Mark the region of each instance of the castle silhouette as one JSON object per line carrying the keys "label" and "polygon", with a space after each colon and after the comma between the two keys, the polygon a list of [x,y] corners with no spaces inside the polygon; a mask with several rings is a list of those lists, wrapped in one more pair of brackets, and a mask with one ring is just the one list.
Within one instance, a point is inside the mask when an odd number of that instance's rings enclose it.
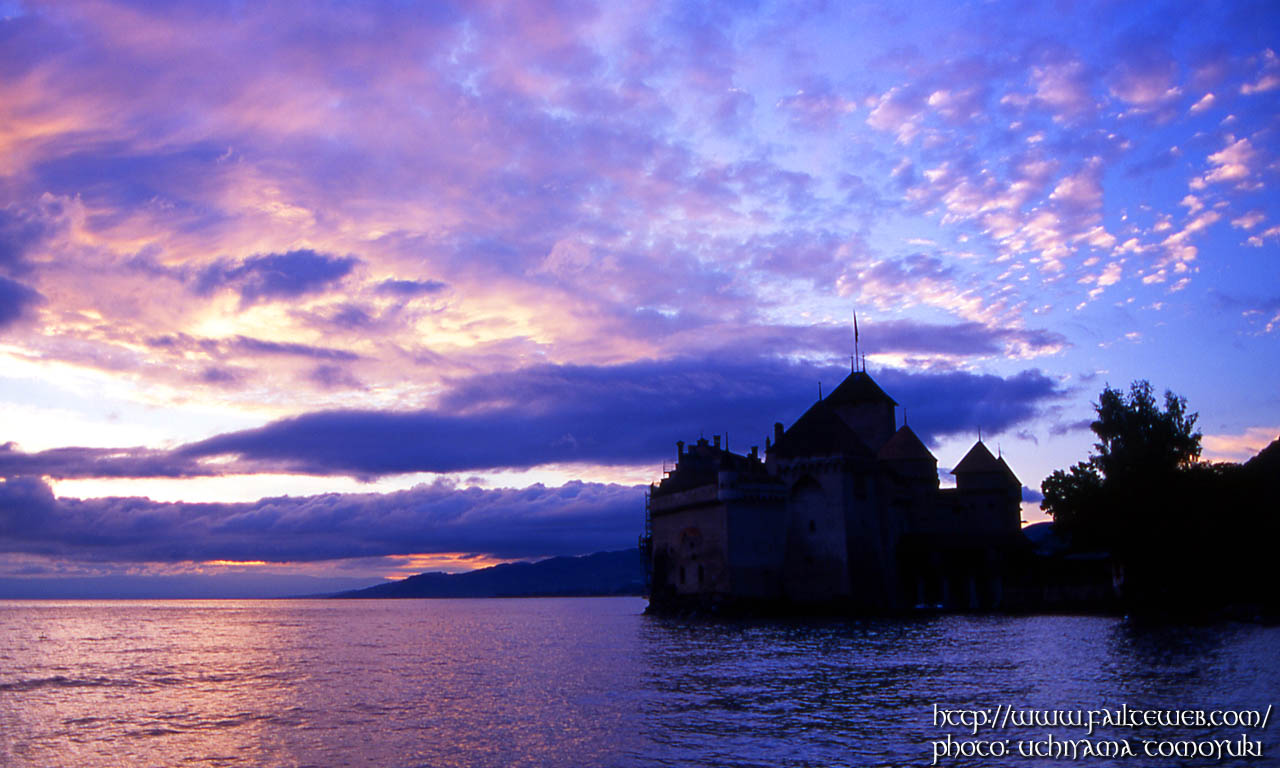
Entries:
{"label": "castle silhouette", "polygon": [[954,468],[956,488],[940,488],[935,457],[907,424],[896,425],[895,403],[865,371],[855,370],[828,396],[820,399],[786,430],[777,422],[762,459],[755,445],[746,456],[729,452],[718,436],[688,445],[678,441],[676,464],[646,495],[646,529],[641,542],[649,569],[651,611],[768,607],[799,610],[828,609],[855,612],[893,612],[920,606],[948,609],[988,609],[1000,607],[1010,567],[1023,540],[1020,531],[1021,483],[1002,458],[995,457],[980,439]]}

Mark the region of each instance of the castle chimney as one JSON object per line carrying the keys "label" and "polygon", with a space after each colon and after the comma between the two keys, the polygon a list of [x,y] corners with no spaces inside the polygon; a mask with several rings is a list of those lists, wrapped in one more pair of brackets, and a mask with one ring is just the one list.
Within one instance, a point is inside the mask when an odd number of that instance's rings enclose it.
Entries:
{"label": "castle chimney", "polygon": [[685,445],[684,441],[680,440],[681,441],[677,441],[677,459],[683,458]]}
{"label": "castle chimney", "polygon": [[774,444],[775,446],[779,443],[782,438],[783,434],[783,424],[780,422],[776,422],[774,426]]}
{"label": "castle chimney", "polygon": [[758,452],[759,446],[751,446],[750,452],[750,456],[752,460],[758,460]]}
{"label": "castle chimney", "polygon": [[713,435],[713,444],[716,449],[720,449],[721,442],[720,435]]}

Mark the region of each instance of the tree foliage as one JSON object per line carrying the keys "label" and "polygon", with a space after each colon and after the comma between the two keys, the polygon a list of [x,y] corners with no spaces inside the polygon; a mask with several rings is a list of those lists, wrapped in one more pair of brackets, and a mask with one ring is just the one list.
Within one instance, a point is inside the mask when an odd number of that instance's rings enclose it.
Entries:
{"label": "tree foliage", "polygon": [[1098,417],[1090,426],[1100,441],[1094,445],[1099,453],[1092,460],[1105,478],[1116,479],[1131,474],[1165,475],[1192,465],[1199,458],[1201,433],[1194,428],[1199,414],[1187,413],[1186,400],[1170,391],[1165,392],[1163,410],[1158,407],[1149,382],[1143,380],[1132,383],[1127,397],[1117,389],[1105,388],[1096,405]]}
{"label": "tree foliage", "polygon": [[1092,513],[1099,509],[1103,502],[1103,479],[1092,462],[1079,462],[1066,471],[1058,470],[1044,480],[1041,487],[1043,496],[1041,507],[1052,516],[1058,529],[1090,544],[1099,543],[1097,533],[1093,530],[1096,519]]}
{"label": "tree foliage", "polygon": [[1258,460],[1255,466],[1199,462],[1201,434],[1196,428],[1197,414],[1188,412],[1186,400],[1166,391],[1161,408],[1148,381],[1135,381],[1126,393],[1107,386],[1095,406],[1097,417],[1090,427],[1097,438],[1093,455],[1066,470],[1055,471],[1042,483],[1043,507],[1077,550],[1106,550],[1125,573],[1122,595],[1131,609],[1166,614],[1196,612],[1210,614],[1230,604],[1265,605],[1274,612],[1278,598],[1261,575],[1271,558],[1266,549],[1277,534],[1277,474]]}
{"label": "tree foliage", "polygon": [[1096,453],[1065,471],[1057,470],[1042,483],[1042,508],[1054,518],[1055,525],[1083,546],[1115,547],[1129,530],[1145,521],[1143,513],[1161,489],[1180,471],[1194,465],[1200,454],[1201,433],[1194,428],[1199,414],[1188,413],[1185,399],[1166,390],[1163,409],[1158,405],[1149,381],[1135,381],[1127,393],[1107,386],[1095,406],[1097,418],[1090,426],[1097,438]]}

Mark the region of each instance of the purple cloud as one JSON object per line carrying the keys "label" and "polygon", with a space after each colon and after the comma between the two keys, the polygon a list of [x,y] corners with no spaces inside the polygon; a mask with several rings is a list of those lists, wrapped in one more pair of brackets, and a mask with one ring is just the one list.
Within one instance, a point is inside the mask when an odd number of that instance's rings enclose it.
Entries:
{"label": "purple cloud", "polygon": [[143,498],[57,499],[43,481],[33,478],[13,478],[0,482],[0,551],[102,562],[178,562],[210,560],[300,562],[427,553],[482,553],[497,558],[531,558],[633,547],[643,513],[642,488],[572,482],[554,489],[538,485],[522,489],[460,489],[445,482],[387,494],[327,494],[315,496],[267,498],[248,504],[159,503]]}
{"label": "purple cloud", "polygon": [[194,288],[198,294],[207,295],[223,288],[232,288],[240,294],[242,307],[264,301],[291,298],[318,292],[347,276],[360,261],[352,256],[341,257],[309,250],[296,250],[283,253],[257,254],[238,263],[220,260],[203,269],[195,279]]}
{"label": "purple cloud", "polygon": [[[512,372],[481,374],[454,381],[435,408],[415,411],[338,410],[310,413],[273,422],[259,428],[227,433],[167,451],[64,448],[29,455],[9,448],[0,452],[0,476],[40,474],[56,477],[127,476],[188,476],[253,471],[279,471],[367,478],[411,472],[451,472],[574,462],[617,465],[660,462],[676,440],[703,434],[729,433],[737,450],[762,444],[775,419],[789,423],[809,406],[821,380],[831,388],[846,374],[840,369],[771,360],[712,359],[648,361],[612,366],[536,366]],[[875,375],[890,393],[908,408],[913,429],[927,440],[983,430],[992,435],[1024,423],[1063,393],[1051,379],[1035,369],[1007,378],[966,373],[919,374],[889,369]],[[233,456],[231,463],[202,464],[204,458]],[[316,376],[342,376],[339,370]]]}
{"label": "purple cloud", "polygon": [[228,468],[213,472],[201,467],[194,458],[176,456],[168,451],[138,447],[118,448],[62,447],[32,453],[22,452],[11,442],[0,445],[0,477],[46,476],[58,478],[93,477],[117,478],[122,477],[188,477],[222,473],[236,470]]}
{"label": "purple cloud", "polygon": [[[258,429],[226,434],[180,448],[176,456],[197,457],[232,454],[247,462],[263,461],[306,473],[369,476],[417,471],[456,471],[503,467],[526,467],[555,462],[634,463],[659,460],[676,440],[702,433],[730,433],[740,449],[762,442],[774,420],[792,421],[811,401],[803,394],[823,378],[836,381],[841,375],[832,369],[714,360],[634,363],[615,367],[541,366],[516,372],[476,376],[455,384],[436,410],[412,412],[331,411],[286,419]],[[910,409],[912,427],[928,439],[983,429],[995,434],[1034,417],[1042,404],[1062,394],[1054,383],[1038,371],[1027,371],[1008,379],[964,373],[914,374],[889,370],[877,376],[901,402],[919,405]]]}
{"label": "purple cloud", "polygon": [[274,355],[297,356],[323,360],[350,361],[359,359],[359,355],[347,350],[327,348],[291,342],[278,342],[242,336],[237,336],[229,344],[230,351],[251,355]]}
{"label": "purple cloud", "polygon": [[777,105],[789,114],[793,123],[804,128],[814,130],[829,129],[843,117],[855,109],[855,104],[847,98],[840,96],[827,78],[817,77],[810,77],[792,94],[781,99]]}
{"label": "purple cloud", "polygon": [[45,302],[45,297],[41,294],[20,282],[0,276],[0,330],[8,327],[30,313],[33,308]]}
{"label": "purple cloud", "polygon": [[30,268],[28,253],[49,234],[52,225],[43,218],[12,206],[8,208],[0,208],[0,271],[12,275],[22,274]]}
{"label": "purple cloud", "polygon": [[408,299],[438,293],[444,290],[448,287],[446,283],[436,280],[387,279],[378,284],[376,288],[377,293]]}

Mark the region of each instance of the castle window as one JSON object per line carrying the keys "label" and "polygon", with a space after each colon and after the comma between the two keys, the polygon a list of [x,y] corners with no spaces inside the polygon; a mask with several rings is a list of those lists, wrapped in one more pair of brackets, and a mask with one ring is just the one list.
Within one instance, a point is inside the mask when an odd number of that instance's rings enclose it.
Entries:
{"label": "castle window", "polygon": [[857,475],[855,478],[855,494],[857,498],[865,498],[867,494],[867,490],[866,479],[864,475]]}
{"label": "castle window", "polygon": [[816,522],[811,519],[808,524],[809,532],[812,533],[816,532]]}
{"label": "castle window", "polygon": [[701,585],[704,579],[704,569],[702,565],[698,565],[698,584]]}
{"label": "castle window", "polygon": [[686,574],[685,567],[681,566],[679,570],[679,583],[683,586],[686,582]]}

